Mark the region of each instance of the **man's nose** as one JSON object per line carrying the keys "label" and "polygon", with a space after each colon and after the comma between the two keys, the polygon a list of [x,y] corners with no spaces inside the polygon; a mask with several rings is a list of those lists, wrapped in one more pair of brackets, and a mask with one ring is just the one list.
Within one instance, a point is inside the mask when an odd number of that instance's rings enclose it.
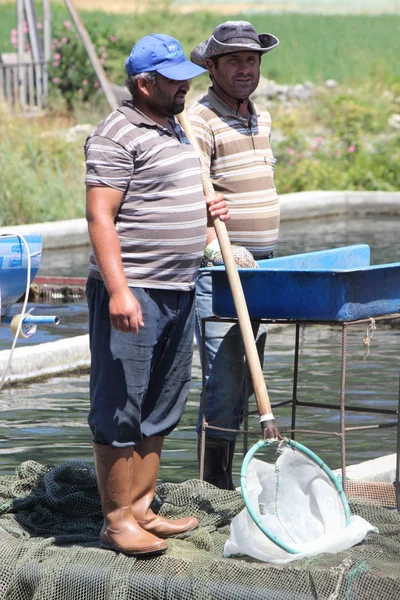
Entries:
{"label": "man's nose", "polygon": [[186,92],[190,90],[190,85],[188,80],[183,80],[185,81],[180,82],[180,90],[184,90]]}
{"label": "man's nose", "polygon": [[240,74],[244,74],[247,75],[251,73],[251,67],[246,63],[241,63],[239,66],[238,71]]}

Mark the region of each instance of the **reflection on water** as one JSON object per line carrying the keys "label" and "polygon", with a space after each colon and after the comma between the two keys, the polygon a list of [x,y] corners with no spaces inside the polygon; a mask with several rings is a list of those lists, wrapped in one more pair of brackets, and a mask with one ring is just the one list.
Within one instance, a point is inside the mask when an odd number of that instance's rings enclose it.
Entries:
{"label": "reflection on water", "polygon": [[[24,386],[5,389],[0,396],[0,473],[12,473],[21,462],[30,459],[46,464],[58,464],[71,459],[82,460],[92,463],[91,440],[86,418],[89,403],[88,392],[88,374],[57,378]],[[371,354],[365,362],[362,341],[365,334],[365,326],[350,327],[348,331],[348,355],[346,395],[347,404],[397,409],[400,332],[389,325],[379,325],[371,344]],[[300,400],[335,404],[339,403],[341,327],[307,326],[301,330],[301,351],[298,396]],[[186,410],[180,425],[166,440],[160,478],[175,482],[197,477],[196,434],[194,428],[197,415],[201,382],[201,371],[196,351],[193,370],[193,383]],[[294,327],[290,325],[270,327],[264,372],[272,404],[291,399],[292,387]],[[348,433],[347,439],[347,463],[352,464],[395,452],[395,427]],[[296,427],[326,431],[338,431],[340,414],[337,410],[299,407]],[[334,469],[340,466],[339,439],[332,436],[308,434],[299,434],[297,439],[311,448]],[[362,413],[346,412],[346,426],[373,425],[395,421],[396,417]],[[274,410],[281,429],[290,427],[290,408],[286,407]],[[241,438],[235,460],[236,484],[239,484]],[[250,419],[250,428],[258,434],[258,422],[255,416]],[[255,436],[250,438],[250,443],[257,441]]]}
{"label": "reflection on water", "polygon": [[[57,464],[73,459],[93,463],[90,434],[86,421],[88,406],[88,374],[81,374],[5,389],[0,393],[0,474],[10,474],[23,461],[30,459],[46,464]],[[399,350],[400,340],[399,321],[388,323],[380,322],[371,342],[371,354],[365,361],[362,340],[366,333],[366,324],[348,327],[348,357],[346,387],[346,404],[396,409],[399,389]],[[277,256],[357,243],[368,243],[371,247],[373,264],[400,261],[396,219],[371,219],[354,222],[323,221],[283,223]],[[339,404],[341,326],[302,326],[298,396],[300,400]],[[162,480],[179,481],[198,476],[195,424],[201,386],[201,371],[195,351],[192,386],[186,410],[180,425],[166,440],[160,476]],[[265,358],[264,372],[272,403],[290,400],[292,395],[294,325],[270,326]],[[395,451],[395,427],[366,430],[347,434],[346,452],[348,465]],[[80,304],[38,307],[35,312],[59,314],[61,325],[42,329],[33,339],[34,343],[51,340],[58,336],[86,334],[86,305]],[[87,259],[83,251],[68,252],[68,264],[61,253],[46,253],[41,268],[41,274],[85,275]],[[339,413],[336,409],[306,408],[299,407],[296,427],[327,431],[338,431]],[[333,436],[304,434],[296,438],[318,453],[333,469],[340,466],[339,439]],[[394,416],[346,412],[346,426],[385,424],[397,420]],[[290,407],[281,407],[274,411],[282,429],[290,427]],[[241,464],[241,439],[235,460],[236,484]],[[4,349],[12,338],[0,328],[0,343]],[[250,428],[258,434],[258,422],[255,416],[250,419]]]}
{"label": "reflection on water", "polygon": [[276,256],[285,255],[356,244],[368,244],[371,249],[371,264],[379,264],[400,262],[399,233],[399,217],[395,216],[380,217],[376,216],[362,217],[357,216],[353,219],[340,220],[336,219],[327,219],[319,220],[282,222]]}

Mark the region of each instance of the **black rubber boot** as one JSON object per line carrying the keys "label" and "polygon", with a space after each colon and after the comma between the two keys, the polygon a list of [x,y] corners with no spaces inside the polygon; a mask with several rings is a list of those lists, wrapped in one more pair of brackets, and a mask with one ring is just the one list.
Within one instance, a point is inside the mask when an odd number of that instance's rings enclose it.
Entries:
{"label": "black rubber boot", "polygon": [[230,490],[234,490],[236,489],[233,483],[232,474],[233,463],[235,450],[235,446],[236,440],[231,440],[233,441],[229,441],[229,449],[228,464],[227,468],[228,484],[228,489]]}
{"label": "black rubber boot", "polygon": [[[221,438],[213,438],[207,437],[205,443],[204,468],[204,473],[203,480],[221,489],[231,490],[235,489],[232,478],[232,468],[235,446],[235,440],[231,441]],[[198,454],[200,457],[200,439],[198,445]]]}

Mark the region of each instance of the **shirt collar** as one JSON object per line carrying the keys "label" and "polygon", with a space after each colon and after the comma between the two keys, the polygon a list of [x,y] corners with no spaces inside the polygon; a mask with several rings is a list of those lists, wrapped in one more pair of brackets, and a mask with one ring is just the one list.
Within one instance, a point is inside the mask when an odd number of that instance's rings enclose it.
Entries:
{"label": "shirt collar", "polygon": [[[218,112],[222,117],[234,117],[244,122],[247,122],[247,120],[236,113],[236,111],[223,101],[210,87],[207,94],[205,98]],[[249,106],[251,114],[251,118],[258,117],[260,113],[259,107],[255,104],[249,99]]]}
{"label": "shirt collar", "polygon": [[[149,126],[154,128],[158,128],[169,133],[168,129],[156,122],[151,119],[141,111],[135,107],[132,101],[126,100],[122,102],[122,107],[116,110],[123,113],[128,120],[134,125],[138,126],[143,125]],[[167,118],[176,130],[176,122],[174,117]]]}

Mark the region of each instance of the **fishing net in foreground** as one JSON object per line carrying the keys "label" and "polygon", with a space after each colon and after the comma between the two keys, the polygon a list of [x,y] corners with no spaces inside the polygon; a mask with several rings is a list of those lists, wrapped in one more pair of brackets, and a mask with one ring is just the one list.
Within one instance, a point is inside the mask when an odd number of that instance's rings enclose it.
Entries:
{"label": "fishing net in foreground", "polygon": [[200,520],[200,528],[177,539],[170,540],[167,554],[158,557],[137,559],[100,548],[98,542],[102,519],[94,468],[84,463],[70,462],[54,468],[30,461],[20,464],[15,476],[0,476],[0,600],[172,600],[240,600],[345,600],[394,600],[400,597],[400,517],[396,511],[358,500],[351,503],[352,513],[359,515],[379,529],[380,533],[369,533],[362,543],[337,554],[324,554],[286,564],[264,563],[248,557],[223,558],[223,548],[228,538],[232,519],[242,511],[244,505],[240,494],[235,491],[223,491],[198,480],[191,480],[181,484],[159,484],[152,509],[167,517],[194,515]]}

